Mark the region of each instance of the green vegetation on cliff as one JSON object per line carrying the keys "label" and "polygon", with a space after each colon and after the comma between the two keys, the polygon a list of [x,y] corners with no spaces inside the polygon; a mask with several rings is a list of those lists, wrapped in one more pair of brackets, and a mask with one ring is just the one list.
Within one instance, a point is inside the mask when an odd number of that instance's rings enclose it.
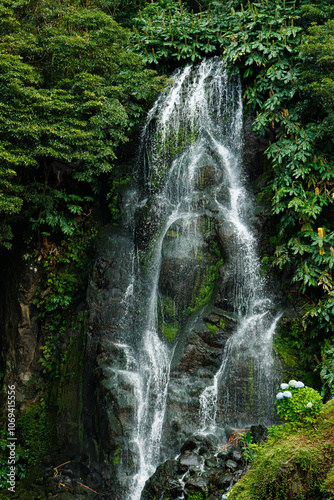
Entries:
{"label": "green vegetation on cliff", "polygon": [[250,470],[233,488],[228,500],[306,500],[311,498],[318,500],[329,500],[334,498],[334,398],[324,406],[324,412],[313,425],[298,427],[292,424],[287,424],[273,432],[267,443],[258,448],[257,457]]}

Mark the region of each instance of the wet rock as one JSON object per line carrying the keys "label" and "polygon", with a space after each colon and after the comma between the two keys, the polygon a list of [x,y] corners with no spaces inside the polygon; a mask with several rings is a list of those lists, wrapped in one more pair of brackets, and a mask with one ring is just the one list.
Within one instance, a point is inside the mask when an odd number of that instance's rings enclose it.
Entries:
{"label": "wet rock", "polygon": [[205,495],[208,491],[208,485],[204,478],[200,477],[195,477],[197,478],[193,478],[186,482],[185,487],[185,493],[188,494],[199,492]]}
{"label": "wet rock", "polygon": [[201,494],[204,499],[209,495],[210,500],[221,500],[223,493],[227,493],[231,487],[235,483],[249,470],[249,466],[243,463],[240,448],[234,445],[228,445],[227,449],[219,450],[216,435],[207,435],[195,434],[186,439],[181,448],[181,455],[178,459],[166,461],[156,472],[145,485],[145,496],[141,496],[141,500],[151,500],[155,496],[161,500],[176,499],[184,495],[185,499],[189,499],[192,495]]}
{"label": "wet rock", "polygon": [[197,454],[193,453],[188,453],[190,454],[185,454],[180,457],[179,460],[179,469],[181,472],[185,472],[191,467],[197,467],[201,465],[202,461],[200,457]]}
{"label": "wet rock", "polygon": [[207,344],[194,332],[191,335],[188,340],[188,343],[183,357],[180,363],[179,367],[179,371],[183,371],[194,375],[198,368],[212,365],[218,368],[219,366],[219,359],[217,356],[217,350],[211,347]]}
{"label": "wet rock", "polygon": [[145,205],[139,208],[135,214],[135,219],[136,223],[135,230],[135,243],[138,248],[143,251],[147,251],[155,233],[156,233],[161,225],[161,218],[163,215],[162,211],[157,209],[154,203],[154,196],[147,201]]}
{"label": "wet rock", "polygon": [[168,460],[162,464],[158,467],[156,471],[146,483],[141,495],[141,500],[151,500],[156,497],[157,498],[161,498],[164,492],[170,486],[170,480],[172,480],[173,487],[175,488],[175,484],[178,466],[177,462],[174,460]]}
{"label": "wet rock", "polygon": [[198,443],[197,439],[193,436],[188,439],[185,442],[181,448],[181,452],[182,454],[187,453],[192,451],[198,447]]}
{"label": "wet rock", "polygon": [[232,459],[237,462],[241,461],[242,457],[242,455],[240,451],[234,450],[236,451],[233,451],[232,455]]}
{"label": "wet rock", "polygon": [[203,190],[204,190],[215,185],[220,181],[221,183],[222,171],[220,170],[218,171],[214,166],[210,165],[202,166],[199,172],[196,184],[196,189]]}
{"label": "wet rock", "polygon": [[211,468],[213,468],[218,467],[219,463],[218,464],[218,459],[214,457],[211,457],[207,459],[206,458],[205,463],[206,467]]}
{"label": "wet rock", "polygon": [[181,496],[183,492],[183,488],[179,480],[169,480],[168,487],[168,491],[172,499],[176,499],[180,497]]}
{"label": "wet rock", "polygon": [[227,459],[226,465],[227,469],[229,469],[233,471],[234,471],[238,468],[238,464],[234,461],[230,459],[228,461]]}
{"label": "wet rock", "polygon": [[224,450],[220,451],[217,455],[218,458],[223,460],[227,460],[227,459],[230,455],[230,454],[229,450]]}
{"label": "wet rock", "polygon": [[222,485],[226,487],[227,486],[228,486],[232,483],[233,479],[233,475],[229,474],[225,474],[227,475],[223,476],[222,481]]}

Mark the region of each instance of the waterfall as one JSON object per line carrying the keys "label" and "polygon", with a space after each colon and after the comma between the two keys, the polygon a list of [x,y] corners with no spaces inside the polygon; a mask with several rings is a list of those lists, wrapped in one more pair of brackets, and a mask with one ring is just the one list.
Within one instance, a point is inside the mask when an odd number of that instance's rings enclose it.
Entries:
{"label": "waterfall", "polygon": [[[220,269],[224,269],[223,280],[226,286],[226,311],[233,316],[234,328],[226,344],[220,365],[198,395],[199,414],[193,415],[193,427],[204,433],[213,432],[225,424],[241,426],[261,420],[270,421],[271,415],[267,400],[271,398],[273,364],[271,341],[277,320],[273,312],[273,304],[266,292],[266,283],[261,276],[256,237],[250,220],[254,210],[252,198],[246,191],[242,162],[243,109],[239,78],[229,76],[221,59],[204,60],[199,66],[189,66],[175,73],[170,88],[160,96],[149,113],[142,133],[138,164],[138,184],[142,186],[140,197],[131,199],[135,244],[131,252],[132,273],[121,303],[127,315],[131,312],[133,317],[122,324],[123,332],[129,322],[133,328],[120,336],[117,348],[124,351],[125,364],[116,373],[118,383],[131,387],[132,423],[126,430],[133,458],[132,475],[126,472],[126,500],[139,500],[145,483],[161,461],[161,441],[166,418],[172,364],[180,354],[185,343],[184,334],[212,305]],[[218,232],[227,243],[224,251],[213,235]],[[244,394],[252,392],[246,401]]]}

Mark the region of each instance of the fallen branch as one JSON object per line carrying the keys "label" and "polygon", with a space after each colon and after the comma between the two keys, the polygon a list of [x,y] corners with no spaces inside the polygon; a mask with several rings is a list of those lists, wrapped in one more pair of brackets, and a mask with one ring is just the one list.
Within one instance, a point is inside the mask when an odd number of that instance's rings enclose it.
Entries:
{"label": "fallen branch", "polygon": [[117,345],[112,342],[108,340],[106,341],[110,343],[118,349],[119,349]]}
{"label": "fallen branch", "polygon": [[51,466],[51,467],[55,472],[54,476],[53,476],[54,478],[58,476],[59,472],[58,473],[58,468],[71,462],[72,461],[68,461],[64,463],[59,465],[56,467]]}
{"label": "fallen branch", "polygon": [[98,496],[99,494],[99,493],[87,486],[77,481],[76,481],[78,484],[97,494]]}
{"label": "fallen branch", "polygon": [[237,446],[242,434],[243,434],[250,431],[250,429],[239,429],[232,432],[232,433],[228,440],[227,444],[221,447],[220,451],[225,450],[227,450],[228,446],[234,445]]}

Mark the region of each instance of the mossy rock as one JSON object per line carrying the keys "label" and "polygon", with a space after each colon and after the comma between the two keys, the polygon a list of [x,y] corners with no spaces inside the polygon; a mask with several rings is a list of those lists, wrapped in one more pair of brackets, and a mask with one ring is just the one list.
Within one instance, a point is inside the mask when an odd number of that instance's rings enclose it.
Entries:
{"label": "mossy rock", "polygon": [[207,322],[206,325],[210,332],[214,335],[216,335],[217,331],[217,325]]}
{"label": "mossy rock", "polygon": [[282,428],[279,436],[269,438],[268,442],[260,447],[257,458],[251,469],[232,489],[229,500],[327,500],[334,499],[334,398],[326,404],[324,413],[313,426],[306,426],[297,428],[287,424]]}
{"label": "mossy rock", "polygon": [[174,342],[175,339],[179,331],[179,328],[173,325],[171,325],[166,323],[161,326],[161,330],[164,337],[170,342]]}
{"label": "mossy rock", "polygon": [[321,357],[319,340],[305,335],[303,324],[303,317],[301,315],[294,318],[284,317],[279,322],[274,339],[274,349],[281,363],[283,371],[282,376],[286,379],[296,378],[303,381],[306,385],[319,389],[321,386],[321,381],[319,375],[319,371],[315,371],[316,364],[315,357],[320,358]]}

